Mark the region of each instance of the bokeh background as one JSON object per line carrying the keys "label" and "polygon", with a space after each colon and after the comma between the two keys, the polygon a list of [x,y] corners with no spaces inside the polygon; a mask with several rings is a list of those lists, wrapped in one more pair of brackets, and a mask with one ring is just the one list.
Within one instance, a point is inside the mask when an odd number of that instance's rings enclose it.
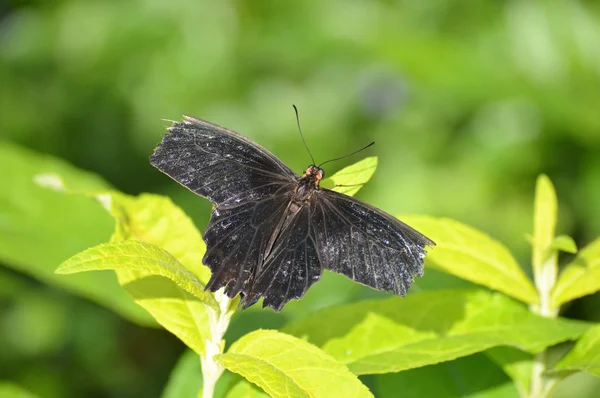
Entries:
{"label": "bokeh background", "polygon": [[[258,0],[91,0],[23,1],[0,0],[0,140],[11,143],[12,152],[34,159],[61,158],[79,168],[92,171],[126,194],[149,192],[168,195],[191,215],[202,230],[208,221],[210,203],[189,193],[150,166],[147,159],[169,122],[188,114],[235,129],[268,148],[299,173],[311,162],[298,135],[292,104],[298,105],[304,134],[317,162],[342,155],[375,140],[376,145],[360,155],[327,165],[327,174],[370,154],[379,156],[379,169],[357,197],[396,215],[418,213],[450,217],[475,226],[507,244],[529,272],[530,255],[526,235],[531,232],[532,202],[536,175],[546,172],[556,185],[560,204],[559,232],[573,236],[580,247],[600,234],[600,5],[597,1],[475,0],[310,0],[298,1]],[[83,248],[81,241],[70,244],[68,234],[89,237],[90,245],[109,239],[111,221],[73,220],[63,206],[42,215],[53,228],[22,229],[14,216],[15,202],[35,211],[34,198],[10,196],[20,174],[6,159],[0,163],[0,253],[0,379],[10,380],[43,397],[158,397],[184,346],[168,333],[129,321],[104,307],[31,275],[27,268],[45,261],[55,265]],[[280,314],[252,309],[236,317],[227,337],[229,341],[256,327],[276,327],[321,307],[377,295],[330,273],[301,302],[292,303]],[[564,316],[600,322],[600,298],[596,295],[579,300],[564,310]],[[600,391],[596,380],[579,376],[566,381],[555,396],[597,396]],[[414,289],[465,286],[463,282],[431,270]],[[480,370],[480,357],[456,365]],[[45,249],[61,246],[60,254]],[[493,376],[505,380],[498,368]]]}

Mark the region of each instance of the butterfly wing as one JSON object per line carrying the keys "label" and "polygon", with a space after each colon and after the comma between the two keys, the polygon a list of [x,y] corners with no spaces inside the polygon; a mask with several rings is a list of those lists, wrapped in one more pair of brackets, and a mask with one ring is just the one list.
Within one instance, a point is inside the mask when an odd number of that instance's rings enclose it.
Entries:
{"label": "butterfly wing", "polygon": [[266,255],[266,250],[274,232],[284,219],[289,202],[289,196],[282,194],[251,202],[246,202],[238,207],[222,210],[215,208],[212,213],[211,220],[204,234],[207,250],[202,262],[210,267],[212,274],[206,288],[213,291],[225,286],[225,293],[232,298],[241,293],[246,297],[254,283],[255,275],[263,266]]}
{"label": "butterfly wing", "polygon": [[230,298],[242,293],[245,308],[255,303],[260,297],[264,297],[263,305],[279,310],[290,300],[302,297],[311,285],[319,279],[324,268],[343,274],[356,281],[380,290],[389,290],[403,296],[416,275],[422,275],[425,248],[435,243],[388,214],[348,196],[324,189],[315,190],[311,199],[300,205],[293,202],[292,197],[298,182],[298,176],[268,151],[238,134],[213,124],[186,116],[183,122],[175,122],[150,158],[152,164],[195,193],[211,200],[216,205],[204,235],[207,250],[202,262],[211,268],[212,274],[206,288],[215,291],[222,287]]}
{"label": "butterfly wing", "polygon": [[263,265],[265,255],[264,251],[274,232],[284,219],[291,194],[296,184],[297,175],[267,150],[234,132],[208,122],[186,116],[183,122],[175,122],[156,149],[150,159],[151,164],[193,192],[212,201],[215,205],[209,224],[204,234],[207,250],[202,262],[211,268],[212,274],[206,288],[215,291],[224,286],[228,297],[234,297],[239,293],[246,295],[253,282],[255,271]]}
{"label": "butterfly wing", "polygon": [[379,290],[392,291],[396,294],[404,296],[413,281],[414,277],[423,275],[423,261],[426,253],[425,248],[436,244],[414,229],[378,209],[353,198],[327,189],[321,189],[315,192],[315,204],[312,218],[313,230],[319,244],[319,255],[325,268],[344,275],[355,281]]}
{"label": "butterfly wing", "polygon": [[313,283],[319,280],[324,268],[343,274],[355,281],[380,290],[392,291],[397,294],[404,296],[416,276],[422,276],[425,248],[435,243],[399,220],[375,208],[350,197],[330,190],[321,189],[316,191],[310,200],[301,205],[296,212],[288,210],[287,219],[269,255],[263,263],[249,292],[245,297],[244,308],[254,304],[260,297],[264,297],[263,304],[279,311],[289,300],[301,298]]}
{"label": "butterfly wing", "polygon": [[260,297],[264,298],[263,307],[269,306],[278,312],[289,300],[302,298],[310,286],[319,280],[323,269],[319,256],[317,236],[315,232],[312,218],[314,213],[314,202],[309,202],[301,206],[291,205],[284,224],[268,256],[256,276],[255,281],[243,304],[245,308],[255,303]]}
{"label": "butterfly wing", "polygon": [[151,164],[193,192],[210,200],[219,208],[234,207],[245,202],[250,202],[271,196],[280,190],[282,186],[295,182],[297,177],[295,173],[268,151],[239,134],[208,122],[186,116],[183,122],[175,122],[149,159]]}

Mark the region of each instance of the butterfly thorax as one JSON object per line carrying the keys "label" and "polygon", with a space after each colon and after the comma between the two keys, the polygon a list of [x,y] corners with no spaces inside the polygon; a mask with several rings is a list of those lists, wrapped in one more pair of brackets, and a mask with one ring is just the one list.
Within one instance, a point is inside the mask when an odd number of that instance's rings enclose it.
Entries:
{"label": "butterfly thorax", "polygon": [[298,181],[297,186],[294,192],[293,201],[299,203],[309,200],[312,194],[315,190],[319,188],[319,181],[323,178],[324,172],[322,169],[314,165],[310,165],[306,170],[303,175]]}

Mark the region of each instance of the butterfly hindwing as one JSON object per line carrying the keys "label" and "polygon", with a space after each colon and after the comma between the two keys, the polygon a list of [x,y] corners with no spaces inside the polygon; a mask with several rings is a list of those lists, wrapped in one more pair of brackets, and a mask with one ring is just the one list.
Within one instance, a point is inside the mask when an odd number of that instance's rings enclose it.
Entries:
{"label": "butterfly hindwing", "polygon": [[317,236],[313,226],[312,214],[314,209],[311,202],[296,209],[290,209],[290,213],[271,251],[257,274],[256,279],[244,303],[244,308],[254,304],[260,297],[264,297],[263,307],[268,306],[278,311],[290,300],[302,298],[312,284],[319,280],[323,269],[319,257]]}
{"label": "butterfly hindwing", "polygon": [[369,205],[337,192],[323,189],[316,192],[315,198],[317,209],[314,214],[313,221],[318,226],[317,230],[319,245],[319,253],[325,268],[344,275],[355,281],[380,290],[392,291],[403,296],[412,283],[415,276],[423,276],[423,260],[426,253],[424,247],[434,245],[431,240],[397,219]]}
{"label": "butterfly hindwing", "polygon": [[253,283],[255,272],[264,264],[265,250],[275,228],[283,218],[289,201],[289,195],[281,194],[251,202],[247,202],[234,208],[221,210],[217,207],[213,211],[210,222],[204,234],[207,250],[203,259],[203,263],[211,268],[212,274],[206,288],[213,291],[225,286],[225,293],[230,297],[234,297],[239,293],[247,295]]}

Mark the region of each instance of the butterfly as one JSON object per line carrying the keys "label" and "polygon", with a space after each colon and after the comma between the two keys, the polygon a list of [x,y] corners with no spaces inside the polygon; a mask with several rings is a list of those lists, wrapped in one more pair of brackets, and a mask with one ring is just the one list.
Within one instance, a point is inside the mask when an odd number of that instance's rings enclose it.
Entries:
{"label": "butterfly", "polygon": [[241,294],[240,305],[245,309],[263,298],[263,308],[267,306],[279,312],[289,300],[301,298],[320,277],[325,269],[340,273],[359,283],[404,296],[416,276],[423,276],[426,247],[436,245],[433,241],[394,217],[370,205],[338,192],[319,187],[325,171],[312,163],[300,177],[274,155],[242,135],[219,126],[190,116],[184,116],[183,122],[173,122],[150,158],[150,164],[196,194],[208,199],[215,205],[203,237],[207,247],[203,262],[213,273],[205,288],[214,292],[222,288],[227,296],[233,298]]}

